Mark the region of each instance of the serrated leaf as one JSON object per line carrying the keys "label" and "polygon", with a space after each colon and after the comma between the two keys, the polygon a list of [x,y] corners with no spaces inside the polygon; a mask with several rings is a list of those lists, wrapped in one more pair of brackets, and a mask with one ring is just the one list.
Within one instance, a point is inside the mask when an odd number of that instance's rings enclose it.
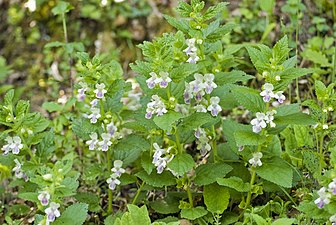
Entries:
{"label": "serrated leaf", "polygon": [[4,99],[4,105],[7,106],[12,106],[14,95],[14,90],[12,89],[10,90],[5,94]]}
{"label": "serrated leaf", "polygon": [[243,71],[237,70],[232,70],[234,71],[226,72],[220,72],[215,75],[215,83],[219,86],[221,86],[225,84],[233,84],[237,82],[245,82],[249,80],[255,78],[252,76],[247,74]]}
{"label": "serrated leaf", "polygon": [[191,208],[183,209],[181,211],[181,217],[184,218],[191,220],[196,220],[194,219],[200,218],[206,215],[207,213],[207,209],[206,211],[203,207],[199,206],[195,208]]}
{"label": "serrated leaf", "polygon": [[123,161],[125,165],[129,164],[133,162],[138,159],[143,151],[146,151],[150,149],[150,145],[147,140],[139,136],[135,135],[131,135],[126,138],[127,139],[122,139],[119,143],[114,146],[114,155],[115,159],[118,159]]}
{"label": "serrated leaf", "polygon": [[167,197],[163,199],[158,199],[149,203],[152,209],[161,214],[170,214],[179,212],[180,210],[178,206],[179,206],[179,200],[174,198],[169,198]]}
{"label": "serrated leaf", "polygon": [[232,167],[224,163],[209,163],[198,166],[195,171],[196,175],[194,180],[195,184],[199,185],[199,186],[211,184],[211,183],[216,182],[217,179],[223,177],[233,169]]}
{"label": "serrated leaf", "polygon": [[239,192],[248,192],[250,190],[250,186],[249,183],[244,183],[244,182],[241,178],[233,176],[232,177],[226,178],[217,178],[217,182],[219,185],[228,187],[233,189]]}
{"label": "serrated leaf", "polygon": [[190,27],[188,21],[184,19],[179,19],[172,17],[168,15],[164,15],[164,17],[170,25],[181,31],[185,33],[188,33],[190,29]]}
{"label": "serrated leaf", "polygon": [[271,224],[274,225],[291,225],[296,222],[296,220],[292,218],[281,218],[276,220]]}
{"label": "serrated leaf", "polygon": [[80,138],[85,140],[89,140],[90,138],[89,134],[97,132],[96,133],[101,130],[102,130],[101,126],[99,126],[97,122],[97,124],[91,124],[89,119],[80,117],[80,118],[74,120],[72,124],[72,131]]}
{"label": "serrated leaf", "polygon": [[265,109],[265,104],[262,99],[259,92],[258,91],[254,89],[241,86],[238,86],[234,88],[233,87],[232,92],[236,100],[243,106],[247,109],[253,112],[263,112]]}
{"label": "serrated leaf", "polygon": [[328,99],[327,90],[327,86],[326,88],[325,84],[318,80],[316,80],[315,83],[315,93],[317,97],[318,100],[322,101],[326,99],[327,97]]}
{"label": "serrated leaf", "polygon": [[211,42],[214,42],[221,39],[224,35],[228,34],[233,29],[236,27],[236,24],[232,23],[226,23],[225,25],[221,26],[206,36],[206,39]]}
{"label": "serrated leaf", "polygon": [[39,202],[38,197],[38,193],[34,192],[22,192],[24,193],[19,193],[18,196],[20,198],[28,201],[35,202],[37,202],[35,203]]}
{"label": "serrated leaf", "polygon": [[211,123],[216,122],[216,118],[215,120],[210,114],[206,113],[197,112],[187,117],[183,118],[181,122],[178,127],[181,131],[181,133],[196,129],[196,128],[201,126],[207,123]]}
{"label": "serrated leaf", "polygon": [[288,124],[297,125],[313,125],[317,123],[315,121],[310,115],[300,112],[296,113],[295,113],[284,116],[275,116],[274,123],[281,125],[290,125]]}
{"label": "serrated leaf", "polygon": [[179,119],[183,117],[184,116],[180,113],[174,111],[170,111],[160,116],[156,116],[153,120],[158,127],[165,131],[170,131],[175,124]]}
{"label": "serrated leaf", "polygon": [[179,154],[174,157],[172,161],[168,163],[168,168],[172,169],[172,170],[180,176],[182,176],[186,173],[192,170],[195,164],[194,160],[193,159],[190,154],[182,153],[184,154]]}
{"label": "serrated leaf", "polygon": [[88,207],[89,211],[94,212],[99,212],[101,210],[100,203],[100,198],[96,194],[89,192],[78,192],[74,197],[79,201],[83,203],[89,204],[88,205]]}
{"label": "serrated leaf", "polygon": [[146,206],[143,206],[140,208],[134,205],[130,204],[128,204],[127,207],[129,211],[130,215],[131,216],[133,221],[137,223],[136,224],[150,225],[151,223]]}
{"label": "serrated leaf", "polygon": [[266,141],[265,137],[259,134],[254,133],[251,127],[250,131],[238,131],[234,132],[235,141],[237,145],[237,147],[241,146],[252,145],[260,145]]}
{"label": "serrated leaf", "polygon": [[288,56],[290,49],[288,46],[288,38],[289,37],[285,36],[279,40],[275,45],[273,48],[273,58],[276,64],[281,64],[285,61]]}
{"label": "serrated leaf", "polygon": [[257,167],[256,170],[257,175],[264,179],[283,187],[288,188],[292,188],[293,171],[291,167],[283,160],[280,158],[274,157],[271,161],[265,162],[264,161],[261,167]]}
{"label": "serrated leaf", "polygon": [[25,114],[29,113],[29,111],[30,105],[28,101],[21,100],[20,99],[16,105],[15,114],[16,112],[16,117],[20,118],[24,116]]}
{"label": "serrated leaf", "polygon": [[175,68],[170,72],[170,76],[172,80],[176,83],[177,83],[182,80],[183,80],[187,77],[197,72],[198,68],[197,64],[192,64],[188,63],[186,64],[182,64]]}
{"label": "serrated leaf", "polygon": [[170,186],[176,184],[175,178],[171,173],[167,171],[163,171],[163,173],[159,174],[154,170],[151,174],[147,174],[147,172],[145,171],[141,171],[135,174],[135,175],[148,184],[154,187],[159,187]]}
{"label": "serrated leaf", "polygon": [[211,19],[224,10],[228,4],[227,2],[221,2],[214,6],[210,6],[206,11],[203,16],[203,20],[207,20]]}
{"label": "serrated leaf", "polygon": [[204,198],[204,202],[207,207],[207,210],[213,213],[220,214],[222,214],[228,206],[230,198],[230,194],[228,189],[215,183],[212,184],[204,186],[203,196]]}
{"label": "serrated leaf", "polygon": [[61,216],[54,221],[56,222],[53,222],[53,225],[70,225],[68,224],[75,225],[82,225],[85,221],[87,216],[88,206],[87,204],[81,203],[76,203],[66,208],[64,212],[62,212]]}
{"label": "serrated leaf", "polygon": [[326,56],[320,51],[312,50],[313,49],[308,49],[303,52],[303,57],[308,60],[320,65],[323,67],[327,67],[332,65],[331,64]]}
{"label": "serrated leaf", "polygon": [[256,223],[258,225],[268,225],[267,221],[262,217],[260,215],[256,214],[251,214],[253,219]]}

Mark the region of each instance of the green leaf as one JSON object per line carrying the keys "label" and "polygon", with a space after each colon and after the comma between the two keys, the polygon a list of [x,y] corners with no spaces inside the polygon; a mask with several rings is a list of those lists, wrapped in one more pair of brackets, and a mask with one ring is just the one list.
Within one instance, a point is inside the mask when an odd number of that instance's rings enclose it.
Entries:
{"label": "green leaf", "polygon": [[98,132],[102,130],[101,126],[97,124],[91,124],[89,119],[80,117],[80,118],[74,120],[72,124],[72,131],[80,138],[85,140],[89,140],[90,138],[90,136],[88,136],[92,133]]}
{"label": "green leaf", "polygon": [[300,112],[296,113],[295,113],[283,116],[275,116],[274,123],[276,124],[283,125],[287,125],[291,124],[296,125],[312,125],[316,124],[316,122],[310,115]]}
{"label": "green leaf", "polygon": [[250,190],[250,186],[249,183],[244,183],[244,182],[241,178],[233,176],[232,177],[226,178],[217,178],[217,182],[219,185],[228,187],[233,189],[239,192],[248,192]]}
{"label": "green leaf", "polygon": [[265,109],[265,104],[262,99],[259,92],[258,91],[254,89],[241,86],[238,86],[232,89],[232,91],[234,96],[239,103],[247,109],[253,112],[263,112]]}
{"label": "green leaf", "polygon": [[195,165],[195,163],[191,155],[184,153],[183,154],[179,154],[174,157],[172,161],[168,163],[168,167],[171,169],[180,176],[182,176],[186,173],[192,170]]}
{"label": "green leaf", "polygon": [[150,174],[153,170],[155,167],[150,156],[149,151],[148,152],[144,152],[142,155],[141,160],[141,165],[143,169],[148,173],[146,174]]}
{"label": "green leaf", "polygon": [[310,49],[306,49],[302,54],[304,58],[309,60],[316,64],[318,64],[323,67],[327,67],[331,66],[331,64],[326,56],[320,51],[318,51]]}
{"label": "green leaf", "polygon": [[150,72],[152,72],[153,71],[150,63],[141,61],[140,60],[136,60],[134,65],[134,63],[131,63],[130,65],[131,69],[135,72],[140,75],[143,75],[145,77],[149,77]]}
{"label": "green leaf", "polygon": [[272,15],[273,9],[275,5],[275,0],[258,0],[259,5],[262,10],[266,12],[270,15]]}
{"label": "green leaf", "polygon": [[150,145],[147,140],[139,136],[135,135],[131,135],[126,138],[121,140],[119,143],[114,146],[114,155],[115,159],[118,159],[123,161],[125,165],[129,164],[133,162],[138,159],[141,155],[141,153],[150,149]]}
{"label": "green leaf", "polygon": [[260,215],[256,214],[251,214],[253,219],[256,223],[258,225],[268,225],[267,221],[262,217]]}
{"label": "green leaf", "polygon": [[215,83],[219,86],[221,86],[225,84],[233,84],[237,82],[245,82],[249,80],[254,78],[255,77],[247,74],[243,71],[237,70],[232,70],[234,71],[226,72],[220,72],[215,75]]}
{"label": "green leaf", "polygon": [[261,73],[266,70],[266,72],[269,68],[268,62],[270,57],[271,57],[271,53],[269,54],[264,54],[259,50],[255,48],[250,46],[246,46],[246,48],[250,57],[251,60],[256,69]]}
{"label": "green leaf", "polygon": [[53,41],[55,42],[50,42],[45,45],[44,48],[49,48],[58,47],[62,47],[66,44],[65,43],[57,41]]}
{"label": "green leaf", "polygon": [[236,27],[236,24],[232,23],[226,23],[225,25],[221,26],[220,25],[217,29],[213,29],[213,31],[211,33],[207,34],[206,39],[211,42],[214,42],[218,40],[221,40],[223,36],[229,33],[233,29]]}
{"label": "green leaf", "polygon": [[197,72],[198,68],[197,64],[192,64],[188,63],[186,64],[182,64],[175,68],[170,72],[170,76],[172,80],[176,83],[177,83],[182,80],[183,80],[187,77]]}
{"label": "green leaf", "polygon": [[259,134],[254,133],[251,127],[250,131],[238,131],[234,132],[234,135],[237,146],[255,145],[260,145],[265,142],[265,137]]}
{"label": "green leaf", "polygon": [[179,119],[183,117],[184,116],[180,113],[173,111],[168,111],[167,113],[162,115],[163,116],[156,116],[153,120],[158,127],[165,131],[170,131],[175,124]]}
{"label": "green leaf", "polygon": [[5,95],[4,98],[4,105],[7,106],[12,106],[13,102],[14,94],[14,89],[9,90]]}
{"label": "green leaf", "polygon": [[224,211],[228,206],[230,198],[230,194],[228,189],[215,183],[212,184],[204,186],[203,197],[204,195],[204,202],[207,207],[207,210],[213,213],[218,214],[222,214]]}
{"label": "green leaf", "polygon": [[53,8],[52,9],[52,13],[55,15],[59,15],[64,14],[68,12],[73,8],[68,2],[60,1],[59,1],[57,5]]}
{"label": "green leaf", "polygon": [[176,183],[175,178],[171,173],[167,171],[163,171],[163,173],[159,174],[155,171],[151,171],[153,172],[151,174],[147,174],[147,172],[143,170],[135,174],[135,176],[136,176],[148,184],[154,187],[161,187],[175,185]]}
{"label": "green leaf", "polygon": [[261,167],[257,167],[256,170],[257,175],[264,179],[286,188],[291,188],[292,186],[293,175],[293,171],[291,167],[283,160],[281,158],[275,157],[270,161],[264,161]]}
{"label": "green leaf", "polygon": [[316,80],[315,83],[315,93],[317,97],[318,100],[322,101],[327,99],[328,98],[327,87],[326,88],[325,84],[318,80]]}
{"label": "green leaf", "polygon": [[190,29],[190,27],[188,21],[185,19],[181,19],[181,18],[179,19],[172,17],[168,15],[164,15],[164,17],[170,25],[181,31],[185,33],[188,33]]}
{"label": "green leaf", "polygon": [[211,183],[216,182],[217,179],[223,177],[233,169],[232,167],[224,163],[206,163],[208,164],[203,164],[197,167],[195,172],[196,174],[194,181],[199,186],[211,184]]}
{"label": "green leaf", "polygon": [[167,197],[163,199],[156,199],[156,200],[149,203],[151,208],[155,210],[157,212],[161,214],[169,214],[176,213],[180,211],[179,206],[179,199],[174,198],[167,196],[169,197]]}
{"label": "green leaf", "polygon": [[191,208],[183,209],[181,211],[181,217],[184,218],[191,220],[194,220],[201,217],[205,216],[207,214],[207,210],[204,209],[204,207],[199,206],[195,208]]}
{"label": "green leaf", "polygon": [[290,218],[281,218],[276,220],[271,224],[274,225],[291,225],[296,222],[296,219]]}
{"label": "green leaf", "polygon": [[180,133],[191,131],[205,124],[210,123],[212,124],[217,121],[209,114],[207,113],[197,112],[195,113],[182,119],[181,123],[179,125]]}
{"label": "green leaf", "polygon": [[230,4],[226,2],[222,2],[220,3],[219,3],[214,6],[210,6],[206,11],[203,16],[203,20],[205,21],[211,19],[221,12],[226,9],[226,5]]}
{"label": "green leaf", "polygon": [[62,212],[61,216],[54,221],[56,222],[53,222],[53,225],[70,225],[68,224],[75,225],[82,225],[85,221],[87,216],[88,206],[87,204],[81,203],[76,203],[66,208],[64,212]]}
{"label": "green leaf", "polygon": [[19,193],[18,196],[20,198],[28,201],[35,202],[35,203],[39,202],[38,197],[38,193],[34,192],[25,192],[23,193]]}
{"label": "green leaf", "polygon": [[134,224],[145,225],[150,225],[151,223],[146,206],[143,206],[140,208],[134,205],[130,204],[128,204],[127,207],[131,216],[131,217],[134,222]]}
{"label": "green leaf", "polygon": [[93,212],[97,212],[101,211],[100,202],[100,198],[95,193],[87,192],[78,192],[74,197],[80,202],[88,204],[88,207],[89,211]]}
{"label": "green leaf", "polygon": [[57,103],[53,102],[44,102],[42,106],[42,108],[48,111],[49,112],[61,111],[63,108],[63,106]]}
{"label": "green leaf", "polygon": [[29,111],[30,105],[28,101],[20,100],[19,100],[16,106],[16,117],[22,118],[20,117],[22,117],[26,114],[30,112]]}
{"label": "green leaf", "polygon": [[273,48],[273,56],[274,62],[278,65],[282,64],[286,59],[288,56],[288,52],[289,54],[290,49],[288,46],[288,38],[289,37],[285,36],[279,40],[275,45]]}

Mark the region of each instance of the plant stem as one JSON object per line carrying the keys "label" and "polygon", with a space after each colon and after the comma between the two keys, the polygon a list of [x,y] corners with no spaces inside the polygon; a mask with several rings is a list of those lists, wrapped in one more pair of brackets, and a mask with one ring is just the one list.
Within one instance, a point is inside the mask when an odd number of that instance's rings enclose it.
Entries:
{"label": "plant stem", "polygon": [[187,189],[188,198],[191,208],[193,207],[193,199],[192,195],[189,185],[189,183]]}
{"label": "plant stem", "polygon": [[249,207],[252,195],[252,188],[254,184],[256,175],[256,172],[254,167],[251,168],[252,173],[250,183],[250,189],[248,193],[247,200],[246,198],[246,203],[244,209],[245,210]]}
{"label": "plant stem", "polygon": [[179,135],[176,127],[175,131],[175,135],[176,143],[178,150],[179,154],[182,154],[182,150],[183,152],[182,147],[179,139]]}
{"label": "plant stem", "polygon": [[[107,213],[110,214],[112,213],[112,208],[113,194],[111,189],[108,189],[108,208]],[[108,150],[107,153],[107,161],[108,171],[111,171],[111,154],[109,154]]]}
{"label": "plant stem", "polygon": [[[336,39],[334,39],[334,51],[333,64],[333,68],[332,79],[332,83],[336,82],[335,81],[336,71]],[[335,5],[336,3],[333,3],[333,7],[335,10]],[[336,15],[336,12],[335,13]]]}
{"label": "plant stem", "polygon": [[137,191],[137,192],[133,200],[132,199],[132,204],[135,204],[138,198],[139,194],[140,194],[145,183],[144,181],[143,181],[138,190]]}
{"label": "plant stem", "polygon": [[[299,8],[297,8],[296,17],[297,17],[296,20],[296,56],[298,56],[299,39]],[[296,98],[298,103],[300,104],[301,102],[299,90],[299,82],[297,77],[296,79]],[[298,0],[298,5],[300,4],[300,0]],[[296,62],[296,66],[297,68],[297,64]]]}
{"label": "plant stem", "polygon": [[[68,53],[69,59],[69,78],[71,91],[71,95],[73,98],[73,82],[72,71],[72,67],[73,61],[72,60],[71,53],[67,52],[67,50],[65,51]],[[62,16],[62,20],[64,35],[64,37],[66,45],[69,43],[68,38],[66,22],[65,14],[63,12]]]}
{"label": "plant stem", "polygon": [[212,125],[213,139],[213,143],[212,141],[213,145],[213,160],[215,164],[217,161],[217,149],[216,136],[215,127],[216,126]]}

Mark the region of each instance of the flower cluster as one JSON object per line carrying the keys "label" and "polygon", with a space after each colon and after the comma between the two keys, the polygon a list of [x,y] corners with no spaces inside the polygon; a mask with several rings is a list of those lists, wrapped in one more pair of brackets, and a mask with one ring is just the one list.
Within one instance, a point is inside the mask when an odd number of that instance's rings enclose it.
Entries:
{"label": "flower cluster", "polygon": [[273,90],[274,90],[274,86],[270,83],[265,83],[263,87],[263,91],[259,94],[263,97],[263,101],[266,102],[270,102],[270,101],[272,98],[277,99],[278,103],[283,103],[286,98],[283,94],[283,91],[279,91],[274,93]]}
{"label": "flower cluster", "polygon": [[[191,38],[186,40],[187,48],[183,50],[189,58],[188,58],[187,62],[190,63],[196,64],[199,59],[200,59],[198,55],[197,54],[197,49],[195,45],[196,44],[196,40],[195,38]],[[203,41],[197,41],[197,43],[201,43]]]}
{"label": "flower cluster", "polygon": [[272,110],[267,112],[266,113],[266,114],[259,112],[256,113],[256,118],[255,118],[250,122],[252,126],[253,132],[258,133],[264,128],[266,128],[267,124],[269,124],[272,128],[276,126],[277,125],[273,122],[274,118],[274,115],[277,113],[276,110]]}
{"label": "flower cluster", "polygon": [[120,134],[117,132],[117,128],[113,122],[113,121],[106,125],[106,133],[102,133],[101,136],[102,140],[99,140],[98,138],[98,134],[96,133],[91,133],[90,136],[91,139],[87,141],[86,140],[86,144],[89,146],[89,150],[94,150],[107,151],[110,145],[111,147],[112,143],[112,141],[111,143],[112,138],[118,138]]}
{"label": "flower cluster", "polygon": [[145,117],[148,119],[151,119],[153,115],[153,114],[157,114],[157,116],[161,116],[165,113],[167,113],[167,111],[166,107],[164,103],[160,98],[158,95],[153,95],[150,102],[147,104],[146,113]]}
{"label": "flower cluster", "polygon": [[148,79],[146,81],[148,88],[152,89],[156,86],[158,85],[162,88],[166,88],[171,81],[172,81],[170,77],[168,72],[164,72],[163,71],[159,72],[159,77],[155,72],[151,72],[150,75],[151,77]]}
{"label": "flower cluster", "polygon": [[262,159],[263,154],[260,152],[255,152],[257,153],[253,153],[253,156],[250,160],[249,158],[249,162],[252,166],[253,167],[262,166],[261,157]]}
{"label": "flower cluster", "polygon": [[110,176],[106,181],[109,185],[109,189],[114,190],[115,190],[116,186],[120,184],[121,183],[119,179],[122,174],[125,173],[125,169],[122,168],[122,166],[123,162],[120,160],[115,160],[114,163],[114,167],[110,170],[113,172]]}
{"label": "flower cluster", "polygon": [[9,136],[4,140],[8,143],[2,147],[3,152],[4,150],[4,155],[6,155],[10,152],[12,152],[14,154],[19,154],[20,150],[23,148],[23,144],[21,142],[21,138],[18,136],[11,137]]}
{"label": "flower cluster", "polygon": [[204,129],[199,127],[200,128],[195,129],[195,133],[194,134],[197,139],[196,144],[197,142],[197,149],[200,150],[201,155],[203,156],[212,149],[209,143],[210,139],[209,138],[206,134],[205,130]]}
{"label": "flower cluster", "polygon": [[161,174],[166,167],[168,163],[172,160],[174,156],[173,154],[169,154],[172,147],[165,149],[160,148],[160,146],[156,143],[154,143],[153,146],[155,150],[155,154],[154,152],[152,163],[156,166],[157,170],[157,173]]}
{"label": "flower cluster", "polygon": [[22,178],[26,181],[28,181],[28,177],[24,172],[23,173],[21,169],[22,165],[18,160],[19,159],[14,159],[15,164],[16,164],[14,168],[12,170],[15,174],[16,177],[20,179]]}
{"label": "flower cluster", "polygon": [[[330,203],[330,198],[331,200],[332,195],[336,195],[336,178],[334,178],[332,182],[329,183],[328,188],[328,190],[326,187],[322,187],[317,193],[319,196],[314,202],[317,206],[319,208],[323,208],[324,206],[325,205]],[[336,222],[336,221],[332,221],[332,222]]]}
{"label": "flower cluster", "polygon": [[[61,206],[57,203],[53,202],[49,203],[51,196],[49,192],[47,191],[40,191],[38,196],[38,200],[39,200],[42,206],[46,206],[50,205],[44,211],[46,214],[46,218],[44,221],[45,223],[43,224],[48,225],[51,223],[49,222],[54,222],[56,218],[60,216],[59,207]],[[42,223],[38,224],[41,225],[41,224]]]}
{"label": "flower cluster", "polygon": [[[101,84],[96,84],[95,87],[96,88],[91,94],[91,96],[95,96],[93,100],[90,101],[90,109],[91,113],[86,117],[91,120],[90,121],[91,123],[95,123],[97,122],[99,118],[101,118],[100,110],[97,106],[99,102],[100,99],[103,100],[105,99],[104,96],[107,92],[108,91],[104,88],[106,87],[104,83],[99,83]],[[80,102],[85,100],[86,98],[86,92],[90,90],[87,84],[83,82],[80,82],[80,84],[81,88],[79,89],[78,90],[77,98]]]}
{"label": "flower cluster", "polygon": [[217,86],[214,82],[214,74],[206,74],[204,75],[196,73],[194,76],[195,80],[185,84],[185,89],[183,97],[186,104],[190,104],[192,99],[194,98],[197,104],[194,108],[197,112],[207,112],[207,111],[211,112],[212,116],[217,116],[222,110],[223,109],[219,106],[220,98],[216,96],[210,98],[210,102],[209,102],[202,97],[206,94],[211,94],[213,90],[213,89],[217,88]]}
{"label": "flower cluster", "polygon": [[121,100],[125,107],[130,110],[134,111],[141,108],[142,106],[140,103],[140,98],[142,94],[140,90],[140,87],[138,83],[136,83],[134,79],[129,79],[125,82],[130,83],[131,83],[132,87],[132,88],[128,93],[127,91],[127,96],[121,98]]}

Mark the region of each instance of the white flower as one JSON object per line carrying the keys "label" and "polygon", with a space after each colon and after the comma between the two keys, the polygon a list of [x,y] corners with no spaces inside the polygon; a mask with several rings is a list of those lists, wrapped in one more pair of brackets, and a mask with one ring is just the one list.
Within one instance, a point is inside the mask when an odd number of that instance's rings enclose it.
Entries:
{"label": "white flower", "polygon": [[13,139],[13,143],[11,145],[13,155],[14,154],[19,154],[20,150],[21,149],[23,148],[23,144],[21,144],[21,138],[18,136],[14,136]]}
{"label": "white flower", "polygon": [[172,81],[170,77],[169,78],[169,73],[167,72],[159,72],[160,78],[158,78],[158,82],[161,88],[166,88],[171,81]]}
{"label": "white flower", "polygon": [[266,117],[264,113],[257,112],[256,114],[256,118],[255,118],[250,122],[253,127],[252,126],[253,132],[258,133],[262,130],[260,129],[266,128],[267,125],[265,121]]}
{"label": "white flower", "polygon": [[91,108],[93,108],[97,106],[98,104],[98,99],[94,99],[89,103],[91,104]]}
{"label": "white flower", "polygon": [[194,76],[195,80],[190,82],[189,84],[191,89],[193,93],[197,93],[201,91],[205,88],[204,77],[202,74],[195,73]]}
{"label": "white flower", "polygon": [[197,127],[199,128],[195,129],[194,136],[198,139],[202,136],[206,136],[206,133],[204,129],[200,127]]}
{"label": "white flower", "polygon": [[274,97],[274,93],[273,92],[274,86],[270,83],[265,83],[263,87],[264,90],[259,94],[263,97],[264,102],[269,102],[272,97]]}
{"label": "white flower", "polygon": [[153,95],[151,100],[152,101],[147,104],[146,113],[145,117],[148,119],[149,119],[154,115],[152,114],[157,114],[157,116],[162,116],[163,114],[169,112],[166,109],[165,105],[158,95]]}
{"label": "white flower", "polygon": [[111,173],[110,179],[109,177],[106,181],[109,185],[109,189],[114,190],[115,190],[116,186],[120,184],[121,183],[119,179],[118,181],[118,177],[119,177],[117,174],[113,173],[112,175]]}
{"label": "white flower", "polygon": [[260,159],[262,158],[263,154],[260,152],[255,152],[257,153],[253,153],[253,157],[249,160],[249,162],[253,167],[262,166],[262,163]]}
{"label": "white flower", "polygon": [[270,127],[274,127],[277,125],[273,122],[274,118],[274,114],[278,113],[277,112],[276,110],[274,110],[266,112],[265,118],[264,119],[266,123],[270,124]]}
{"label": "white flower", "polygon": [[336,214],[334,215],[332,215],[329,219],[330,222],[332,222],[332,225],[336,225]]}
{"label": "white flower", "polygon": [[328,191],[332,193],[334,195],[336,195],[336,179],[335,177],[331,183],[329,183],[328,187]]}
{"label": "white flower", "polygon": [[206,74],[205,73],[204,78],[205,84],[204,82],[205,87],[205,91],[208,95],[209,94],[213,91],[213,89],[217,88],[217,85],[213,82],[214,78],[214,74]]}
{"label": "white flower", "polygon": [[187,48],[183,50],[187,55],[191,55],[190,54],[197,51],[197,48],[195,46],[196,39],[194,38],[190,38],[192,39],[188,39],[187,38],[186,43],[188,47]]}
{"label": "white flower", "polygon": [[98,137],[97,133],[91,133],[90,136],[91,140],[86,141],[86,144],[89,145],[89,150],[94,150],[96,147],[98,143]]}
{"label": "white flower", "polygon": [[121,168],[123,163],[121,160],[115,160],[114,163],[114,167],[110,170],[113,172],[119,177],[120,177],[122,173],[125,173],[125,169]]}
{"label": "white flower", "polygon": [[112,136],[108,133],[102,133],[102,135],[101,135],[103,140],[99,142],[98,143],[100,147],[100,150],[105,151],[107,151],[110,145],[112,145],[112,142],[110,141],[111,137]]}
{"label": "white flower", "polygon": [[279,91],[277,92],[272,96],[276,99],[277,99],[280,104],[283,103],[286,98],[284,94],[283,96],[283,91]]}
{"label": "white flower", "polygon": [[326,130],[327,129],[329,128],[328,125],[329,124],[323,124],[322,129]]}
{"label": "white flower", "polygon": [[189,83],[185,82],[185,89],[183,97],[184,97],[184,100],[186,104],[190,104],[190,101],[192,97],[193,99],[193,94],[192,87]]}
{"label": "white flower", "polygon": [[11,170],[14,172],[16,177],[20,179],[22,178],[26,181],[28,181],[28,179],[27,175],[23,172],[22,172],[21,168],[22,164],[17,160],[19,159],[14,159],[15,164],[16,164],[14,168]]}
{"label": "white flower", "polygon": [[97,118],[98,120],[101,116],[100,113],[100,109],[96,108],[91,108],[91,114],[87,117],[89,118],[91,123],[95,123],[97,122]]}
{"label": "white flower", "polygon": [[212,116],[217,116],[219,112],[223,111],[221,110],[223,109],[219,106],[220,98],[216,96],[217,97],[211,97],[210,100],[210,104],[207,109],[209,111],[210,111]]}
{"label": "white flower", "polygon": [[117,127],[115,126],[113,121],[110,122],[112,123],[107,124],[106,127],[108,133],[112,136],[114,135],[117,130]]}
{"label": "white flower", "polygon": [[200,58],[199,57],[196,52],[195,53],[191,53],[190,52],[189,57],[187,61],[189,63],[194,64],[198,63],[196,62],[199,61]]}
{"label": "white flower", "polygon": [[78,89],[78,92],[77,97],[78,101],[84,101],[84,100],[86,96],[85,92],[86,90],[86,88],[80,88],[82,89]]}
{"label": "white flower", "polygon": [[60,205],[58,203],[52,202],[51,202],[49,207],[46,210],[45,208],[45,212],[47,215],[47,222],[53,222],[56,218],[60,216],[60,213],[58,209]]}
{"label": "white flower", "polygon": [[38,196],[38,200],[40,201],[41,205],[46,206],[49,204],[50,196],[50,194],[46,191],[41,191],[39,192],[40,194]]}
{"label": "white flower", "polygon": [[106,87],[104,83],[100,83],[102,84],[97,84],[95,85],[96,89],[95,91],[94,89],[94,93],[95,93],[97,98],[100,99],[102,99],[103,98],[105,93],[107,93],[107,90],[103,89]]}
{"label": "white flower", "polygon": [[206,113],[207,112],[207,108],[203,105],[201,104],[197,104],[199,105],[194,106],[194,108],[196,111],[197,112],[201,112]]}
{"label": "white flower", "polygon": [[12,147],[11,147],[13,143],[13,138],[9,136],[8,135],[5,139],[5,141],[8,143],[2,147],[2,150],[5,152],[2,154],[6,155],[11,151]]}
{"label": "white flower", "polygon": [[313,202],[317,205],[318,208],[323,208],[323,207],[325,204],[329,204],[330,202],[331,194],[327,192],[326,193],[326,189],[327,188],[323,187],[317,192],[319,196],[320,197]]}
{"label": "white flower", "polygon": [[152,162],[157,168],[157,173],[161,174],[166,167],[167,163],[171,161],[173,159],[174,155],[169,155],[169,152],[171,148],[170,146],[168,149],[163,149],[156,143],[154,143],[153,146],[155,148],[155,152],[154,153]]}
{"label": "white flower", "polygon": [[146,80],[146,81],[148,88],[152,89],[156,86],[155,85],[159,83],[159,79],[156,73],[155,72],[151,72],[150,74],[151,76],[150,78]]}
{"label": "white flower", "polygon": [[275,78],[276,81],[280,81],[281,79],[281,78],[278,74]]}

